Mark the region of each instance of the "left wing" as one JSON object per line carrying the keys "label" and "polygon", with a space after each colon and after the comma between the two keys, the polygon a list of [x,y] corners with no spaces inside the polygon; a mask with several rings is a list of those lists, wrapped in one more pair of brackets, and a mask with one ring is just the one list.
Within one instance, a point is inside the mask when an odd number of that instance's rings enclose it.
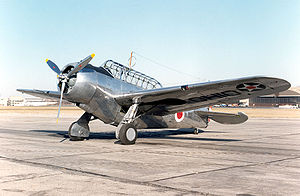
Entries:
{"label": "left wing", "polygon": [[41,90],[37,90],[21,89],[17,89],[17,91],[31,95],[43,98],[58,100],[59,102],[60,96],[60,92],[56,91],[51,91]]}
{"label": "left wing", "polygon": [[233,103],[239,100],[269,94],[275,94],[290,88],[290,83],[282,79],[276,78],[255,76],[257,77],[251,77],[236,79],[211,82],[171,87],[141,91],[129,94],[119,95],[115,96],[115,100],[124,108],[131,107],[134,98],[139,100],[139,111],[143,114],[147,114],[164,115],[183,111],[187,111],[218,104],[227,103]]}

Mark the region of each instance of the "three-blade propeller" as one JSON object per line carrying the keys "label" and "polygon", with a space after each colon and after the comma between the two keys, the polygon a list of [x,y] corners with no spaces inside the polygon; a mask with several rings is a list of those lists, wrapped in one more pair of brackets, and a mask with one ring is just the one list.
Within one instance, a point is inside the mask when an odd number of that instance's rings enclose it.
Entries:
{"label": "three-blade propeller", "polygon": [[68,73],[62,73],[62,72],[55,63],[50,60],[46,59],[46,62],[51,69],[58,74],[59,81],[61,82],[61,90],[60,88],[61,93],[60,97],[59,106],[57,117],[57,123],[60,113],[60,112],[63,96],[66,85],[66,84],[69,80],[71,76],[77,73],[81,70],[86,66],[87,66],[90,61],[92,60],[95,55],[96,54],[92,54],[90,55],[76,64],[74,68]]}

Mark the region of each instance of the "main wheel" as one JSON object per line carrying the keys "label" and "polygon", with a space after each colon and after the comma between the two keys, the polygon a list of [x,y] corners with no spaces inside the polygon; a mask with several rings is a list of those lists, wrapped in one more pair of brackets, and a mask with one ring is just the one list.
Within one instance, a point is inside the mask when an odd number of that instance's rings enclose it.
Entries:
{"label": "main wheel", "polygon": [[194,128],[194,134],[198,134],[199,132],[198,128]]}
{"label": "main wheel", "polygon": [[132,123],[127,123],[129,124],[123,124],[120,129],[119,134],[120,139],[121,143],[121,144],[126,145],[130,145],[135,144],[135,142],[137,138],[137,131],[135,127]]}

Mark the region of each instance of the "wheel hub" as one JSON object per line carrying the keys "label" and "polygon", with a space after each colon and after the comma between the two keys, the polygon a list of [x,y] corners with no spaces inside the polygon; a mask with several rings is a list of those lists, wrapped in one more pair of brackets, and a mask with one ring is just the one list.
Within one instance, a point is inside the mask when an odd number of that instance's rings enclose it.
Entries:
{"label": "wheel hub", "polygon": [[126,136],[129,141],[133,141],[135,139],[136,135],[136,133],[134,129],[133,128],[129,128],[126,133]]}

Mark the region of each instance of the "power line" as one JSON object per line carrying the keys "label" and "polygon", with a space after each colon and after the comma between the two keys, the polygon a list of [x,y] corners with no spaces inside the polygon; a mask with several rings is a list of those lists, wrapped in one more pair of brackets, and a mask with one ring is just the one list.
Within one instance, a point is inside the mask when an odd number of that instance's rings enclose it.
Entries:
{"label": "power line", "polygon": [[153,63],[165,68],[173,71],[187,76],[192,77],[198,80],[200,79],[201,80],[200,78],[195,76],[181,71],[168,66],[162,64],[156,61],[142,55],[134,51],[132,52],[139,56]]}

